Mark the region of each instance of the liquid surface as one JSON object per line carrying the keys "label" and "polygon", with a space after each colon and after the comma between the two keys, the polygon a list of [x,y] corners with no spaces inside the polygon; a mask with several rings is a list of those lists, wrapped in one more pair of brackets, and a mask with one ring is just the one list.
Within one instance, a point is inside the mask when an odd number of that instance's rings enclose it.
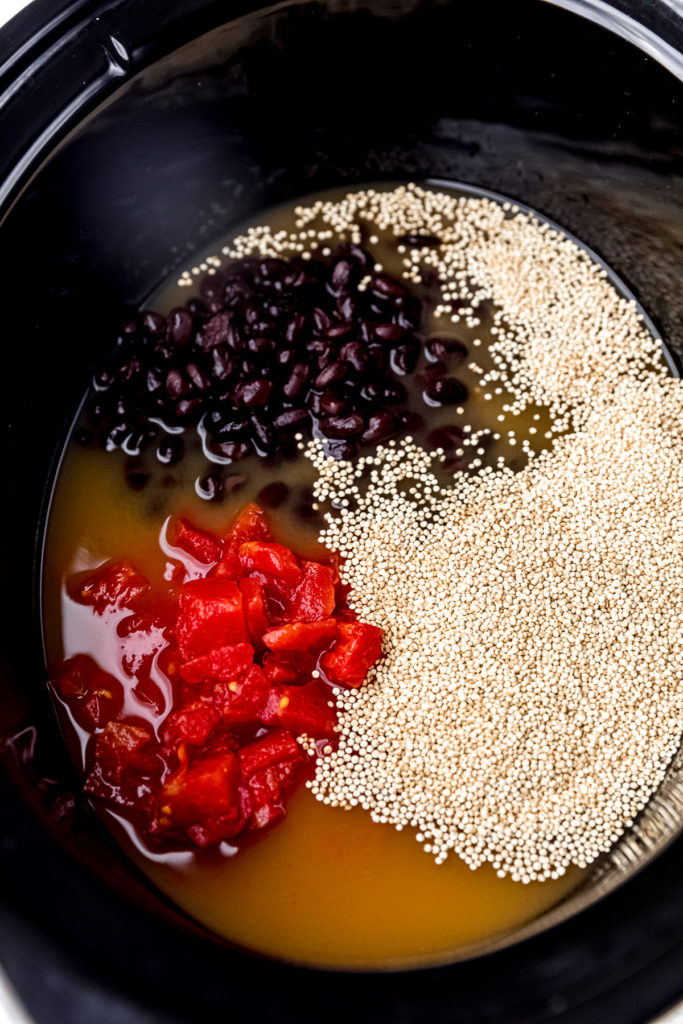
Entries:
{"label": "liquid surface", "polygon": [[[443,959],[469,945],[492,940],[527,923],[562,900],[585,875],[576,868],[558,880],[526,885],[500,878],[488,866],[473,872],[455,856],[437,866],[409,833],[373,823],[364,810],[344,811],[320,805],[304,788],[292,800],[287,819],[266,836],[235,855],[225,843],[222,855],[188,854],[150,855],[123,824],[109,821],[121,843],[154,884],[194,918],[227,939],[260,952],[305,963],[339,967],[375,967]],[[245,478],[234,491],[226,486],[221,503],[213,504],[201,499],[197,484],[207,472],[217,470],[193,432],[187,432],[184,459],[172,468],[159,466],[148,452],[137,460],[136,469],[146,480],[139,492],[126,484],[127,454],[68,444],[56,487],[46,539],[44,570],[44,627],[49,666],[87,649],[79,607],[65,597],[64,580],[73,572],[94,567],[106,559],[128,559],[153,581],[161,578],[166,560],[158,540],[168,515],[184,515],[196,525],[222,533],[240,509],[268,483],[283,480],[289,488],[288,498],[270,516],[276,537],[308,557],[316,557],[319,520],[312,514],[303,519],[298,509],[313,480],[313,468],[304,458],[279,464],[253,456],[219,470]],[[464,410],[432,409],[424,431],[445,423],[469,423],[481,428],[494,423],[506,396],[483,402],[474,373],[465,362],[455,370],[470,392]],[[485,312],[476,328],[433,317],[428,329],[462,338],[478,368],[488,369],[486,344],[489,326]],[[160,288],[147,305],[163,312],[191,297],[195,289],[179,288],[175,279]],[[400,259],[381,237],[370,249],[389,274],[400,274]],[[292,225],[292,207],[282,207],[262,219],[276,229]],[[81,764],[80,736],[66,724],[65,733],[75,760]],[[535,415],[538,439],[544,436],[543,410],[530,410],[519,420]],[[488,444],[485,459],[495,461],[505,442]],[[91,651],[106,670],[106,651]],[[505,447],[506,461],[515,468],[513,453]],[[341,198],[342,192],[330,192],[324,198]],[[206,252],[220,252],[220,242]]]}

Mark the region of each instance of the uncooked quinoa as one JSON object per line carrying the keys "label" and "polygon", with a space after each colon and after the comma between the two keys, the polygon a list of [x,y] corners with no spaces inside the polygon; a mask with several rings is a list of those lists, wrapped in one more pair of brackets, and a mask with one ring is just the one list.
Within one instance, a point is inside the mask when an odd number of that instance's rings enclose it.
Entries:
{"label": "uncooked quinoa", "polygon": [[[474,868],[485,862],[523,882],[560,876],[571,863],[585,867],[619,838],[661,782],[683,732],[683,640],[680,627],[683,569],[683,389],[669,375],[634,303],[621,297],[602,268],[566,236],[511,206],[478,199],[457,199],[411,186],[390,193],[356,193],[333,209],[300,211],[301,224],[322,214],[337,230],[353,233],[357,221],[436,235],[440,247],[413,250],[404,260],[406,278],[418,277],[427,266],[438,273],[443,292],[441,312],[475,325],[481,303],[494,302],[493,368],[481,373],[482,393],[506,394],[496,441],[518,444],[529,460],[520,472],[512,472],[501,453],[492,466],[475,457],[446,487],[437,471],[442,451],[426,452],[407,438],[351,463],[328,458],[319,441],[305,447],[318,472],[316,499],[328,509],[321,540],[344,557],[343,571],[357,615],[386,629],[385,654],[369,684],[357,691],[336,693],[341,715],[339,748],[319,760],[311,787],[318,799],[338,807],[363,806],[377,822],[413,828],[425,851],[441,863],[452,850]],[[544,407],[546,450],[536,452],[530,439],[537,417],[520,413]],[[479,432],[465,427],[473,456]]]}

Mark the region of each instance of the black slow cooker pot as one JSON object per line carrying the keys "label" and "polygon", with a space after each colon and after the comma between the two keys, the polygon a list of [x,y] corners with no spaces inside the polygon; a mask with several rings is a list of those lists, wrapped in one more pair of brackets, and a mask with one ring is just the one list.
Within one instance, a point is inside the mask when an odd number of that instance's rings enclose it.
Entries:
{"label": "black slow cooker pot", "polygon": [[74,795],[77,787],[48,703],[35,598],[37,544],[57,451],[77,402],[125,307],[136,307],[170,271],[233,224],[273,203],[331,186],[381,180],[443,178],[489,188],[528,203],[578,235],[622,276],[652,316],[673,353],[683,353],[682,17],[675,0],[609,5],[598,0],[476,0],[293,0],[257,10],[248,0],[37,0],[0,33],[0,182],[2,266],[0,309],[4,498],[0,728],[0,960],[38,1022],[301,1021],[562,1022],[640,1024],[683,996],[683,838],[598,900],[585,898],[582,910],[519,942],[445,967],[399,972],[345,974],[302,969],[228,948],[186,920],[145,884]]}

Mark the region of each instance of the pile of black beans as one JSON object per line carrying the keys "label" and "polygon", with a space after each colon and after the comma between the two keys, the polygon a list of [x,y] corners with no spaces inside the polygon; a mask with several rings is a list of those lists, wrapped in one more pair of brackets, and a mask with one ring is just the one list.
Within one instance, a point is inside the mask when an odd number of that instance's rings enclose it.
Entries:
{"label": "pile of black beans", "polygon": [[373,260],[365,250],[351,244],[329,259],[242,258],[202,278],[199,296],[164,316],[150,310],[123,324],[111,359],[97,371],[88,412],[92,432],[109,451],[120,447],[131,457],[154,445],[157,460],[168,465],[181,458],[183,428],[196,427],[203,434],[208,450],[224,460],[237,461],[253,451],[262,456],[295,451],[295,434],[325,438],[330,454],[351,459],[359,445],[375,445],[419,425],[416,415],[405,408],[406,390],[401,378],[414,373],[423,348],[429,365],[422,373],[425,399],[429,405],[458,404],[467,394],[461,382],[446,373],[445,359],[460,345],[449,338],[430,339],[424,347],[418,334],[423,318],[423,305],[397,278],[373,270]]}

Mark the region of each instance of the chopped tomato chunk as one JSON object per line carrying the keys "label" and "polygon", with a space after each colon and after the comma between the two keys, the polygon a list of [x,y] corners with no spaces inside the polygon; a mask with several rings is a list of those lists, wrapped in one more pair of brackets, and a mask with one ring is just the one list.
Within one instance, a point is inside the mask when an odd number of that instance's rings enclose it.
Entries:
{"label": "chopped tomato chunk", "polygon": [[234,837],[244,827],[252,809],[249,792],[242,782],[239,760],[234,753],[226,752],[197,760],[189,766],[183,765],[168,778],[160,793],[153,830],[175,834],[184,834],[201,847]]}
{"label": "chopped tomato chunk", "polygon": [[232,680],[244,674],[252,664],[254,655],[254,647],[246,642],[232,645],[225,645],[198,656],[181,665],[179,670],[182,677],[187,683],[196,684],[208,680]]}
{"label": "chopped tomato chunk", "polygon": [[296,776],[304,759],[301,749],[289,732],[277,730],[242,748],[239,754],[241,766],[249,788],[252,800],[252,815],[248,824],[248,830],[260,830],[274,823],[286,815],[284,796],[296,780]]}
{"label": "chopped tomato chunk", "polygon": [[194,746],[202,746],[221,720],[220,714],[212,704],[198,699],[184,708],[169,715],[163,728],[163,739],[165,744],[171,748],[181,742]]}
{"label": "chopped tomato chunk", "polygon": [[332,701],[329,687],[316,680],[301,686],[288,686],[272,689],[265,708],[261,715],[261,721],[268,725],[277,725],[296,735],[304,733],[314,738],[325,738],[332,739],[336,736],[337,713]]}
{"label": "chopped tomato chunk", "polygon": [[321,658],[321,666],[331,683],[357,688],[362,684],[369,669],[380,657],[383,630],[370,624],[358,622],[339,623],[340,638],[330,651]]}
{"label": "chopped tomato chunk", "polygon": [[246,626],[243,609],[242,596],[235,581],[212,578],[193,580],[184,585],[179,600],[180,611],[176,625],[176,635],[181,658],[186,661],[222,646],[239,643],[247,640]]}
{"label": "chopped tomato chunk", "polygon": [[294,622],[269,631],[263,638],[264,644],[273,651],[284,652],[309,651],[313,649],[323,649],[329,646],[336,637],[338,629],[336,620],[332,617],[318,622],[308,623]]}
{"label": "chopped tomato chunk", "polygon": [[300,672],[291,662],[280,656],[272,652],[267,651],[263,658],[263,670],[270,684],[275,685],[291,683],[295,682],[299,676]]}
{"label": "chopped tomato chunk", "polygon": [[251,541],[268,541],[272,539],[264,514],[260,507],[254,504],[250,504],[240,513],[224,540],[223,547],[223,556],[215,570],[215,576],[233,579],[239,579],[243,574],[243,569],[239,557],[239,549],[242,544]]}
{"label": "chopped tomato chunk", "polygon": [[209,533],[198,529],[194,527],[184,519],[179,519],[169,531],[169,540],[172,545],[180,548],[203,565],[212,565],[219,561],[222,553],[222,547],[219,541]]}
{"label": "chopped tomato chunk", "polygon": [[212,700],[225,724],[232,727],[258,722],[268,700],[270,691],[269,683],[261,669],[253,664],[242,678],[228,681],[216,682],[212,692]]}
{"label": "chopped tomato chunk", "polygon": [[118,679],[102,670],[89,655],[79,654],[63,663],[62,670],[55,680],[54,685],[60,696],[67,701],[78,724],[88,730],[100,729],[118,715],[123,707],[123,688]]}
{"label": "chopped tomato chunk", "polygon": [[78,603],[92,606],[95,613],[101,615],[107,612],[131,606],[132,602],[150,589],[148,581],[127,561],[106,563],[86,578],[72,584],[69,588],[69,594]]}
{"label": "chopped tomato chunk", "polygon": [[244,610],[248,631],[253,643],[258,644],[270,626],[266,617],[263,590],[260,581],[254,578],[244,578],[239,581],[239,588],[243,598]]}
{"label": "chopped tomato chunk", "polygon": [[254,541],[249,541],[240,545],[239,550],[239,559],[245,573],[259,572],[276,579],[280,585],[286,588],[295,586],[302,579],[302,571],[296,558],[290,550],[283,545],[274,542]]}
{"label": "chopped tomato chunk", "polygon": [[240,545],[248,541],[268,541],[272,539],[264,512],[258,505],[251,503],[245,507],[236,519],[225,538],[226,542],[233,543]]}
{"label": "chopped tomato chunk", "polygon": [[335,596],[334,577],[331,569],[316,562],[306,561],[303,565],[303,578],[296,588],[287,611],[289,621],[315,622],[329,618],[333,613],[335,605]]}

